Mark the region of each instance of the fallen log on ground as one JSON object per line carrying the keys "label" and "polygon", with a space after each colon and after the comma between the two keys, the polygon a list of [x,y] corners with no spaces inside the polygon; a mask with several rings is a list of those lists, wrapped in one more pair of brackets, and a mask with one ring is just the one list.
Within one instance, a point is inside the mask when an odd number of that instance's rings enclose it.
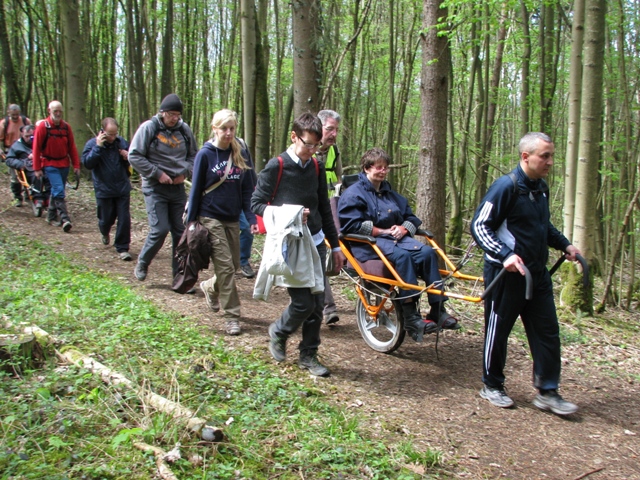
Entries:
{"label": "fallen log on ground", "polygon": [[[111,385],[122,385],[134,391],[140,399],[158,410],[171,416],[186,425],[189,430],[208,442],[219,442],[223,440],[224,436],[221,429],[206,424],[206,420],[197,417],[193,411],[180,405],[180,404],[139,386],[121,374],[111,369],[92,358],[73,348],[68,348],[62,352],[56,350],[56,354],[63,360],[88,369],[95,373],[99,374],[104,382]],[[29,327],[33,335],[37,335],[40,341],[51,341],[49,334],[38,327]]]}

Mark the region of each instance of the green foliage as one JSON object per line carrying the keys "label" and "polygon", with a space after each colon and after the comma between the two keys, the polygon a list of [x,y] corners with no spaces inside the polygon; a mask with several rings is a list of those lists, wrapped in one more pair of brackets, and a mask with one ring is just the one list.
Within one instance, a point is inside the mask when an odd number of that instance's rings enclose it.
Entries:
{"label": "green foliage", "polygon": [[433,472],[441,464],[440,452],[415,450],[408,441],[396,447],[385,445],[369,436],[362,418],[331,405],[322,393],[304,376],[288,379],[277,374],[273,365],[265,363],[257,355],[226,349],[222,342],[213,342],[188,319],[158,309],[112,278],[89,271],[31,240],[10,236],[0,228],[0,260],[5,267],[0,274],[0,310],[9,321],[25,320],[36,324],[69,346],[76,347],[136,382],[195,411],[211,425],[224,426],[226,441],[215,445],[198,443],[173,417],[152,411],[130,390],[103,384],[95,374],[75,366],[47,367],[15,378],[0,372],[0,469],[7,478],[68,478],[149,479],[155,474],[154,458],[132,447],[137,440],[169,450],[180,441],[184,458],[196,454],[204,460],[202,464],[183,459],[170,466],[179,478],[229,479],[234,478],[361,478],[364,471],[370,479],[419,478],[402,465],[419,464]]}

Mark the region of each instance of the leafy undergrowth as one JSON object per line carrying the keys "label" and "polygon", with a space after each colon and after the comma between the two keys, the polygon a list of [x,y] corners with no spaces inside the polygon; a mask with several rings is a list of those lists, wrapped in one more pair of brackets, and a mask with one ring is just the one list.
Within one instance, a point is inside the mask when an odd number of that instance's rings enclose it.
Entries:
{"label": "leafy undergrowth", "polygon": [[[112,278],[92,272],[34,242],[0,231],[0,291],[1,333],[15,330],[22,322],[39,326],[64,344],[75,347],[142,386],[194,410],[211,425],[224,427],[225,441],[217,444],[207,443],[189,435],[183,425],[171,417],[153,410],[130,390],[103,383],[98,376],[81,367],[57,364],[52,356],[43,368],[18,375],[0,371],[0,470],[2,479],[25,478],[147,479],[155,477],[156,467],[154,457],[133,447],[138,440],[170,451],[179,441],[182,458],[170,466],[174,474],[180,479],[271,478],[287,479],[358,478],[423,478],[422,471],[437,475],[441,455],[435,450],[418,451],[408,442],[390,446],[369,437],[357,413],[336,408],[324,398],[324,393],[305,376],[290,379],[279,376],[271,365],[252,355],[227,349],[223,343],[212,344],[199,333],[193,320],[164,312]],[[7,361],[1,367],[11,367]]]}

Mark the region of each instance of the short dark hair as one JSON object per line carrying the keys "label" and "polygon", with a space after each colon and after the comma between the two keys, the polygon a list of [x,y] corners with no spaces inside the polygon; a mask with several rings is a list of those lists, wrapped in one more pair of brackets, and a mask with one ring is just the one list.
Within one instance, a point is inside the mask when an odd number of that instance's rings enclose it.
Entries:
{"label": "short dark hair", "polygon": [[317,141],[320,141],[322,138],[322,124],[320,120],[317,116],[307,112],[302,114],[295,119],[293,123],[293,131],[300,139],[304,132],[306,132],[316,136]]}
{"label": "short dark hair", "polygon": [[382,149],[377,147],[375,147],[365,152],[361,158],[360,164],[363,172],[373,166],[376,162],[383,161],[387,166],[390,164],[391,160],[390,156]]}
{"label": "short dark hair", "polygon": [[102,120],[101,124],[101,128],[104,129],[106,129],[109,124],[112,124],[119,128],[119,126],[117,122],[114,118],[110,117],[106,117]]}
{"label": "short dark hair", "polygon": [[35,129],[35,126],[31,124],[27,124],[20,127],[20,132],[23,132],[33,130]]}

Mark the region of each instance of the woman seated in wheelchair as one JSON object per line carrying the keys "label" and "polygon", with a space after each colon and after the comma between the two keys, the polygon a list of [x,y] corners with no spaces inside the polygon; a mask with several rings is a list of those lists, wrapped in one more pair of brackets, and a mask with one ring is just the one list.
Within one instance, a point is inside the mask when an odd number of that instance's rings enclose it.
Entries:
{"label": "woman seated in wheelchair", "polygon": [[[376,244],[406,283],[418,285],[418,278],[422,278],[428,285],[435,284],[437,289],[441,281],[436,252],[430,247],[413,238],[422,221],[414,215],[406,198],[394,191],[386,178],[389,170],[390,158],[386,152],[378,147],[367,151],[361,158],[361,171],[358,176],[358,181],[343,192],[338,201],[338,214],[342,233],[366,235],[376,237]],[[424,333],[432,333],[438,329],[438,321],[444,329],[456,329],[460,327],[456,319],[447,313],[444,307],[446,297],[429,293],[428,300],[431,308],[424,321],[418,310],[419,298],[415,290],[399,290],[399,298],[404,298],[402,305],[402,313],[405,329],[416,342],[421,342]],[[352,242],[352,253],[360,262],[379,258],[369,244],[358,242]]]}

